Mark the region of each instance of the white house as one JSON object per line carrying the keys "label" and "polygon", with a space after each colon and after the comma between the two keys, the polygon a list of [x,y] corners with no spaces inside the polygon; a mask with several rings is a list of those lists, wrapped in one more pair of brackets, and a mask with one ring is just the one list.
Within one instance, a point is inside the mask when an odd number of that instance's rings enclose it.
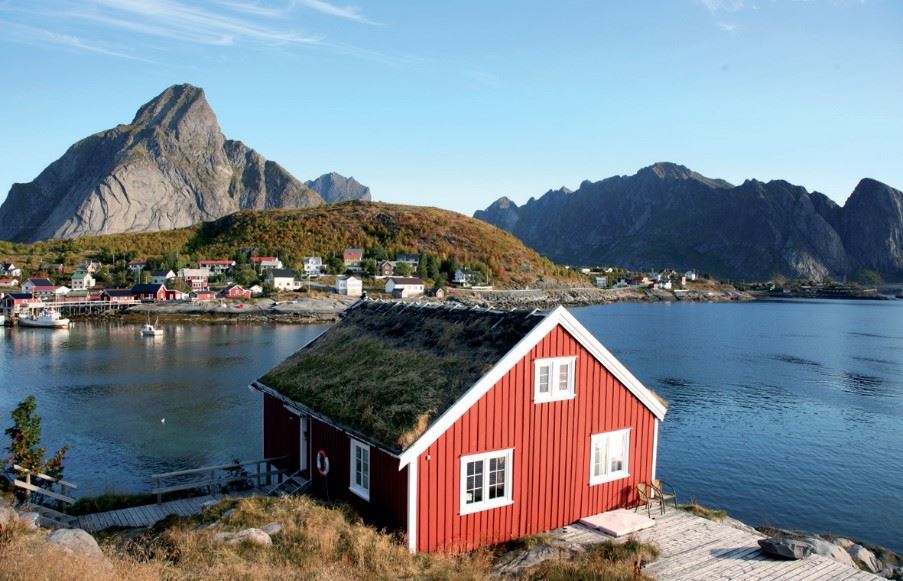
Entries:
{"label": "white house", "polygon": [[409,265],[415,270],[419,267],[420,258],[418,254],[404,253],[396,253],[396,263],[404,263]]}
{"label": "white house", "polygon": [[310,256],[304,257],[303,266],[305,275],[316,276],[320,276],[323,264],[321,256]]}
{"label": "white house", "polygon": [[250,258],[251,263],[255,268],[257,270],[262,273],[272,269],[282,269],[284,266],[281,260],[277,257],[265,257],[255,256]]}
{"label": "white house", "polygon": [[672,282],[669,278],[664,280],[656,283],[656,288],[666,290],[671,290],[673,285],[672,286]]}
{"label": "white house", "polygon": [[210,274],[214,274],[218,275],[223,274],[234,268],[236,264],[235,260],[219,259],[214,260],[199,260],[199,268],[208,270]]}
{"label": "white house", "polygon": [[0,276],[3,276],[11,278],[20,278],[22,274],[21,269],[16,267],[13,263],[0,263]]}
{"label": "white house", "polygon": [[72,276],[71,283],[71,288],[74,290],[88,290],[94,288],[96,281],[90,272],[83,271],[79,271]]}
{"label": "white house", "polygon": [[164,285],[170,280],[175,278],[176,274],[171,270],[161,269],[159,270],[153,270],[151,273],[151,284]]}
{"label": "white house", "polygon": [[263,293],[263,288],[259,285],[256,285],[256,284],[247,289],[251,294],[252,297],[261,296]]}
{"label": "white house", "polygon": [[131,260],[128,264],[128,270],[137,278],[142,270],[146,268],[147,264],[146,260],[137,259]]}
{"label": "white house", "polygon": [[691,270],[684,273],[684,278],[685,276],[688,281],[696,281],[698,277],[697,273],[695,271]]}
{"label": "white house", "polygon": [[295,278],[295,272],[289,269],[270,269],[266,281],[277,290],[293,290],[298,288]]}
{"label": "white house", "polygon": [[465,287],[472,286],[482,281],[482,272],[464,268],[463,268],[456,270],[452,282],[457,285]]}
{"label": "white house", "polygon": [[101,268],[101,264],[97,262],[91,261],[87,261],[80,264],[77,270],[79,272],[85,272],[90,274],[94,274]]}
{"label": "white house", "polygon": [[608,288],[608,281],[607,277],[602,276],[594,277],[594,285],[599,288]]}
{"label": "white house", "polygon": [[363,291],[362,280],[354,276],[343,276],[345,275],[336,277],[335,289],[337,294],[351,296],[361,296]]}
{"label": "white house", "polygon": [[390,277],[385,286],[385,291],[400,298],[419,296],[424,295],[424,283],[420,278],[414,277]]}

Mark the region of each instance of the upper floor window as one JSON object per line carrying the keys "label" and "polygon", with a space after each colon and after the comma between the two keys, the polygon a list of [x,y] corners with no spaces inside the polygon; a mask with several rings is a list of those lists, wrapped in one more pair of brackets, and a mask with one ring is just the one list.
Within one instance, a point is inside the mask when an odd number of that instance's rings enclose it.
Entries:
{"label": "upper floor window", "polygon": [[539,403],[573,398],[575,394],[575,367],[576,357],[568,357],[541,359],[535,361],[535,369],[534,402]]}
{"label": "upper floor window", "polygon": [[629,476],[629,462],[630,428],[611,432],[591,435],[590,460],[590,485],[598,484],[615,480]]}
{"label": "upper floor window", "polygon": [[370,446],[362,443],[355,440],[351,440],[351,447],[350,484],[349,489],[356,494],[366,500],[369,500],[370,488]]}
{"label": "upper floor window", "polygon": [[512,449],[503,450],[461,457],[461,487],[460,514],[468,514],[510,504],[512,500]]}

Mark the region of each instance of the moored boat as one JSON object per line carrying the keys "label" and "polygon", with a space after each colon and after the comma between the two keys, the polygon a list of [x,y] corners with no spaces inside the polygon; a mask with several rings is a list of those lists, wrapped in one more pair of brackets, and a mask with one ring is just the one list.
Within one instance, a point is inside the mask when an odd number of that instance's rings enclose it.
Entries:
{"label": "moored boat", "polygon": [[142,326],[140,333],[144,336],[159,336],[164,334],[163,330],[157,327],[159,320],[158,318],[155,323],[151,325],[148,318],[148,322]]}
{"label": "moored boat", "polygon": [[70,322],[68,318],[63,318],[59,312],[49,308],[45,308],[37,314],[32,313],[25,316],[20,316],[18,321],[21,326],[41,328],[68,328]]}

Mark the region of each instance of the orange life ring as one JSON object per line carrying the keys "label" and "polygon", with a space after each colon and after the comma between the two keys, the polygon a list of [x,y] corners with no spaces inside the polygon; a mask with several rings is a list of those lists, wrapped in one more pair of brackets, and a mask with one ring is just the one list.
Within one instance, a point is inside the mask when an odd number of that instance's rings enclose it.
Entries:
{"label": "orange life ring", "polygon": [[327,476],[330,470],[329,458],[324,450],[319,450],[316,457],[316,466],[318,473],[322,476]]}

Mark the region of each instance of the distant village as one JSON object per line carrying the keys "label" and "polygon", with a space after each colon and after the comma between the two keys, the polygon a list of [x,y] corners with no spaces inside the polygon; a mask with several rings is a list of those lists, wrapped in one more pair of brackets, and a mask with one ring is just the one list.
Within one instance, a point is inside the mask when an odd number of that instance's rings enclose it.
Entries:
{"label": "distant village", "polygon": [[397,253],[391,260],[382,249],[347,248],[333,256],[305,256],[298,271],[286,267],[279,256],[261,256],[246,250],[235,259],[203,259],[177,268],[178,258],[115,260],[108,264],[88,259],[71,270],[63,264],[43,264],[33,274],[12,263],[0,263],[0,303],[7,314],[14,314],[37,303],[104,302],[117,303],[162,302],[189,302],[198,303],[278,296],[283,293],[319,291],[360,298],[368,292],[378,292],[394,298],[430,297],[444,299],[447,285],[460,288],[491,289],[488,270],[481,263],[472,268],[453,259],[440,260],[431,254]]}

